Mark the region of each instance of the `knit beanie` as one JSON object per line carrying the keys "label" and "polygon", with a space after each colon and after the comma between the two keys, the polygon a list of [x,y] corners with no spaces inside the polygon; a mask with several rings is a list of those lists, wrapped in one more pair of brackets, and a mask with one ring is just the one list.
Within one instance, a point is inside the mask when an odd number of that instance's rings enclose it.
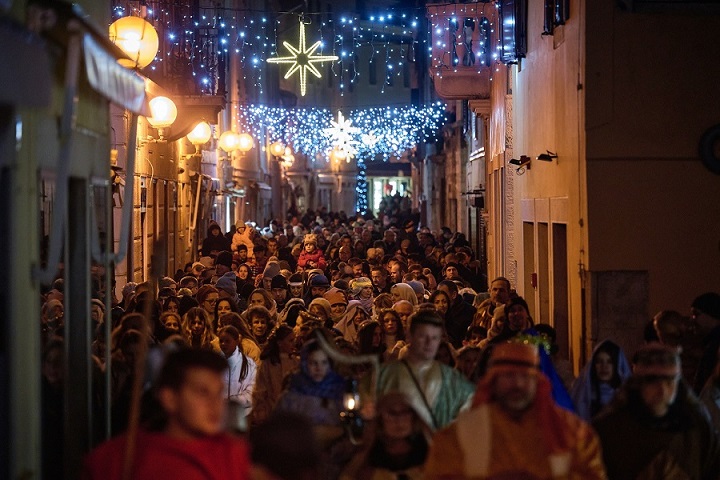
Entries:
{"label": "knit beanie", "polygon": [[282,288],[282,289],[286,289],[288,285],[287,281],[283,275],[279,274],[275,276],[274,276],[271,281],[271,289]]}
{"label": "knit beanie", "polygon": [[306,244],[317,244],[317,236],[314,234],[306,234],[303,239],[303,243]]}
{"label": "knit beanie", "polygon": [[681,372],[681,367],[680,354],[678,349],[658,342],[651,342],[638,349],[633,358],[633,377],[641,378],[653,377],[676,378],[680,376]]}
{"label": "knit beanie", "polygon": [[275,276],[280,274],[280,267],[278,263],[269,261],[268,262],[263,272],[263,278],[274,278]]}
{"label": "knit beanie", "polygon": [[223,265],[229,268],[233,267],[232,266],[232,253],[227,251],[223,251],[218,253],[215,261],[215,265]]}
{"label": "knit beanie", "polygon": [[423,298],[425,291],[424,285],[419,281],[415,280],[411,280],[406,282],[404,282],[411,286],[414,291],[415,292],[419,299]]}
{"label": "knit beanie", "polygon": [[330,285],[329,281],[325,275],[318,274],[313,277],[310,282],[310,286],[313,287],[330,287]]}
{"label": "knit beanie", "polygon": [[699,311],[716,319],[720,320],[720,295],[713,292],[707,292],[695,298],[691,305],[691,307]]}
{"label": "knit beanie", "polygon": [[302,275],[298,273],[294,273],[296,274],[291,275],[289,279],[288,280],[288,284],[291,286],[302,286],[303,284]]}
{"label": "knit beanie", "polygon": [[370,279],[366,277],[359,277],[350,281],[350,289],[353,296],[358,296],[362,290],[364,288],[368,287],[372,287],[372,283]]}
{"label": "knit beanie", "polygon": [[215,285],[217,289],[222,291],[229,295],[230,297],[235,298],[237,295],[237,289],[236,276],[234,272],[227,272],[221,277],[217,281]]}
{"label": "knit beanie", "polygon": [[331,305],[329,301],[321,297],[313,299],[308,307],[308,311],[314,305],[318,305],[325,311],[327,318],[332,318]]}

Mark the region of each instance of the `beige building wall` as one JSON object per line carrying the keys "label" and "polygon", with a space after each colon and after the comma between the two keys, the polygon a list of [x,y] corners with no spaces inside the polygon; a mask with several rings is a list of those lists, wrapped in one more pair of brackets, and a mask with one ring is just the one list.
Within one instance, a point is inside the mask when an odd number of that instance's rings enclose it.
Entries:
{"label": "beige building wall", "polygon": [[611,0],[587,3],[587,155],[589,250],[588,266],[593,272],[593,290],[604,292],[602,276],[611,272],[626,287],[613,298],[596,297],[596,301],[614,306],[613,311],[597,309],[595,327],[600,337],[612,327],[626,332],[625,345],[636,345],[638,331],[651,315],[662,309],[673,309],[687,314],[693,298],[704,291],[720,291],[720,179],[701,164],[698,153],[698,143],[705,129],[720,123],[720,45],[717,41],[720,17],[707,14],[632,14],[618,10]]}
{"label": "beige building wall", "polygon": [[[528,302],[535,322],[549,323],[557,328],[562,355],[577,362],[582,342],[582,287],[580,266],[586,263],[585,209],[583,108],[582,69],[584,62],[583,35],[580,2],[571,2],[571,18],[564,26],[556,28],[554,36],[542,36],[543,2],[529,2],[527,57],[520,64],[493,72],[492,103],[489,137],[488,187],[491,192],[488,208],[491,224],[488,242],[489,278],[504,274]],[[508,162],[524,155],[532,158],[530,166],[523,171]],[[548,162],[536,160],[537,156],[547,150],[558,154],[558,159]]]}
{"label": "beige building wall", "polygon": [[[528,301],[536,321],[554,324],[561,334],[561,347],[578,368],[595,342],[611,336],[630,353],[642,342],[642,331],[651,315],[664,308],[686,312],[695,295],[720,288],[720,178],[704,168],[699,159],[698,144],[703,131],[720,123],[720,97],[718,90],[720,46],[714,39],[720,17],[707,15],[639,14],[620,11],[611,0],[592,2],[571,1],[570,20],[549,36],[542,36],[542,2],[529,2],[527,56],[516,66],[494,72],[488,144],[489,277],[505,275]],[[520,172],[507,161],[525,155],[532,158],[530,168]],[[535,159],[547,150],[557,153],[558,159],[548,162]]]}

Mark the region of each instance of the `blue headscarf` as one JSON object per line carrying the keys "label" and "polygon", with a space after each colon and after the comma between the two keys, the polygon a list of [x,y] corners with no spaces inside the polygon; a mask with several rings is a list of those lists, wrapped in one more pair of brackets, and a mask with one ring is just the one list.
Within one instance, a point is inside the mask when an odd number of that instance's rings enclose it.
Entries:
{"label": "blue headscarf", "polygon": [[311,340],[303,346],[300,356],[300,371],[292,376],[290,380],[289,390],[305,395],[328,399],[341,401],[345,391],[346,383],[345,379],[334,371],[331,364],[330,369],[325,377],[319,382],[315,382],[310,376],[307,363],[309,354],[317,350],[322,350],[316,340]]}
{"label": "blue headscarf", "polygon": [[[552,396],[556,404],[572,412],[576,411],[572,400],[562,380],[558,374],[553,364],[550,356],[544,345],[540,345],[539,351],[540,357],[540,369],[550,381],[552,389]],[[531,328],[524,331],[523,334],[533,337],[540,337],[541,335],[537,330]]]}
{"label": "blue headscarf", "polygon": [[[597,412],[593,412],[593,402],[599,403],[598,407],[602,407],[610,401],[619,387],[629,378],[632,373],[630,365],[622,349],[616,344],[609,340],[604,340],[597,345],[594,350],[589,362],[585,366],[583,370],[572,386],[572,398],[576,406],[577,415],[589,422]],[[606,350],[617,351],[617,358],[613,358],[615,372],[620,383],[614,387],[606,384],[593,381],[593,370],[596,356],[600,350]]]}

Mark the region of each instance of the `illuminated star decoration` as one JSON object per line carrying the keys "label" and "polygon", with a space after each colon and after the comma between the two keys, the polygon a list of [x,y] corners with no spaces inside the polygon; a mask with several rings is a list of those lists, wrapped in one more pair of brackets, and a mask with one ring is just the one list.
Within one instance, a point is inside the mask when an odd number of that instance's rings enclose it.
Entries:
{"label": "illuminated star decoration", "polygon": [[301,17],[300,22],[299,46],[296,48],[284,40],[283,45],[291,52],[291,56],[285,57],[279,57],[267,59],[267,62],[276,63],[293,64],[283,78],[287,79],[299,70],[300,82],[301,96],[305,96],[307,83],[307,72],[309,71],[318,78],[321,78],[321,74],[317,69],[314,64],[315,63],[338,60],[338,56],[324,56],[314,55],[315,50],[320,46],[321,41],[317,41],[311,47],[306,48],[305,25]]}
{"label": "illuminated star decoration", "polygon": [[346,153],[346,160],[349,162],[358,152],[356,147],[359,143],[352,137],[361,133],[359,128],[351,126],[353,120],[349,119],[345,119],[341,111],[338,111],[338,121],[330,120],[332,127],[325,129],[326,135],[330,137],[331,143],[333,147]]}

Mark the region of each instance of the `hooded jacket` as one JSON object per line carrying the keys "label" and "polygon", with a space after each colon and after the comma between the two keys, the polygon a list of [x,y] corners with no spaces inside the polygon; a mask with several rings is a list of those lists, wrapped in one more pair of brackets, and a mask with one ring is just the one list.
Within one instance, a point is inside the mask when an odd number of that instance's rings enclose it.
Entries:
{"label": "hooded jacket", "polygon": [[251,227],[246,226],[242,234],[237,231],[238,226],[236,224],[235,232],[232,237],[232,245],[231,243],[232,252],[237,252],[238,247],[242,244],[247,245],[247,258],[249,259],[253,257],[254,244],[250,237]]}
{"label": "hooded jacket", "polygon": [[[207,230],[207,237],[203,240],[202,247],[202,256],[210,256],[212,252],[230,251],[231,247],[231,241],[223,235],[222,230],[216,222],[211,222]],[[220,230],[220,234],[216,236],[212,234],[212,230],[216,228]]]}

